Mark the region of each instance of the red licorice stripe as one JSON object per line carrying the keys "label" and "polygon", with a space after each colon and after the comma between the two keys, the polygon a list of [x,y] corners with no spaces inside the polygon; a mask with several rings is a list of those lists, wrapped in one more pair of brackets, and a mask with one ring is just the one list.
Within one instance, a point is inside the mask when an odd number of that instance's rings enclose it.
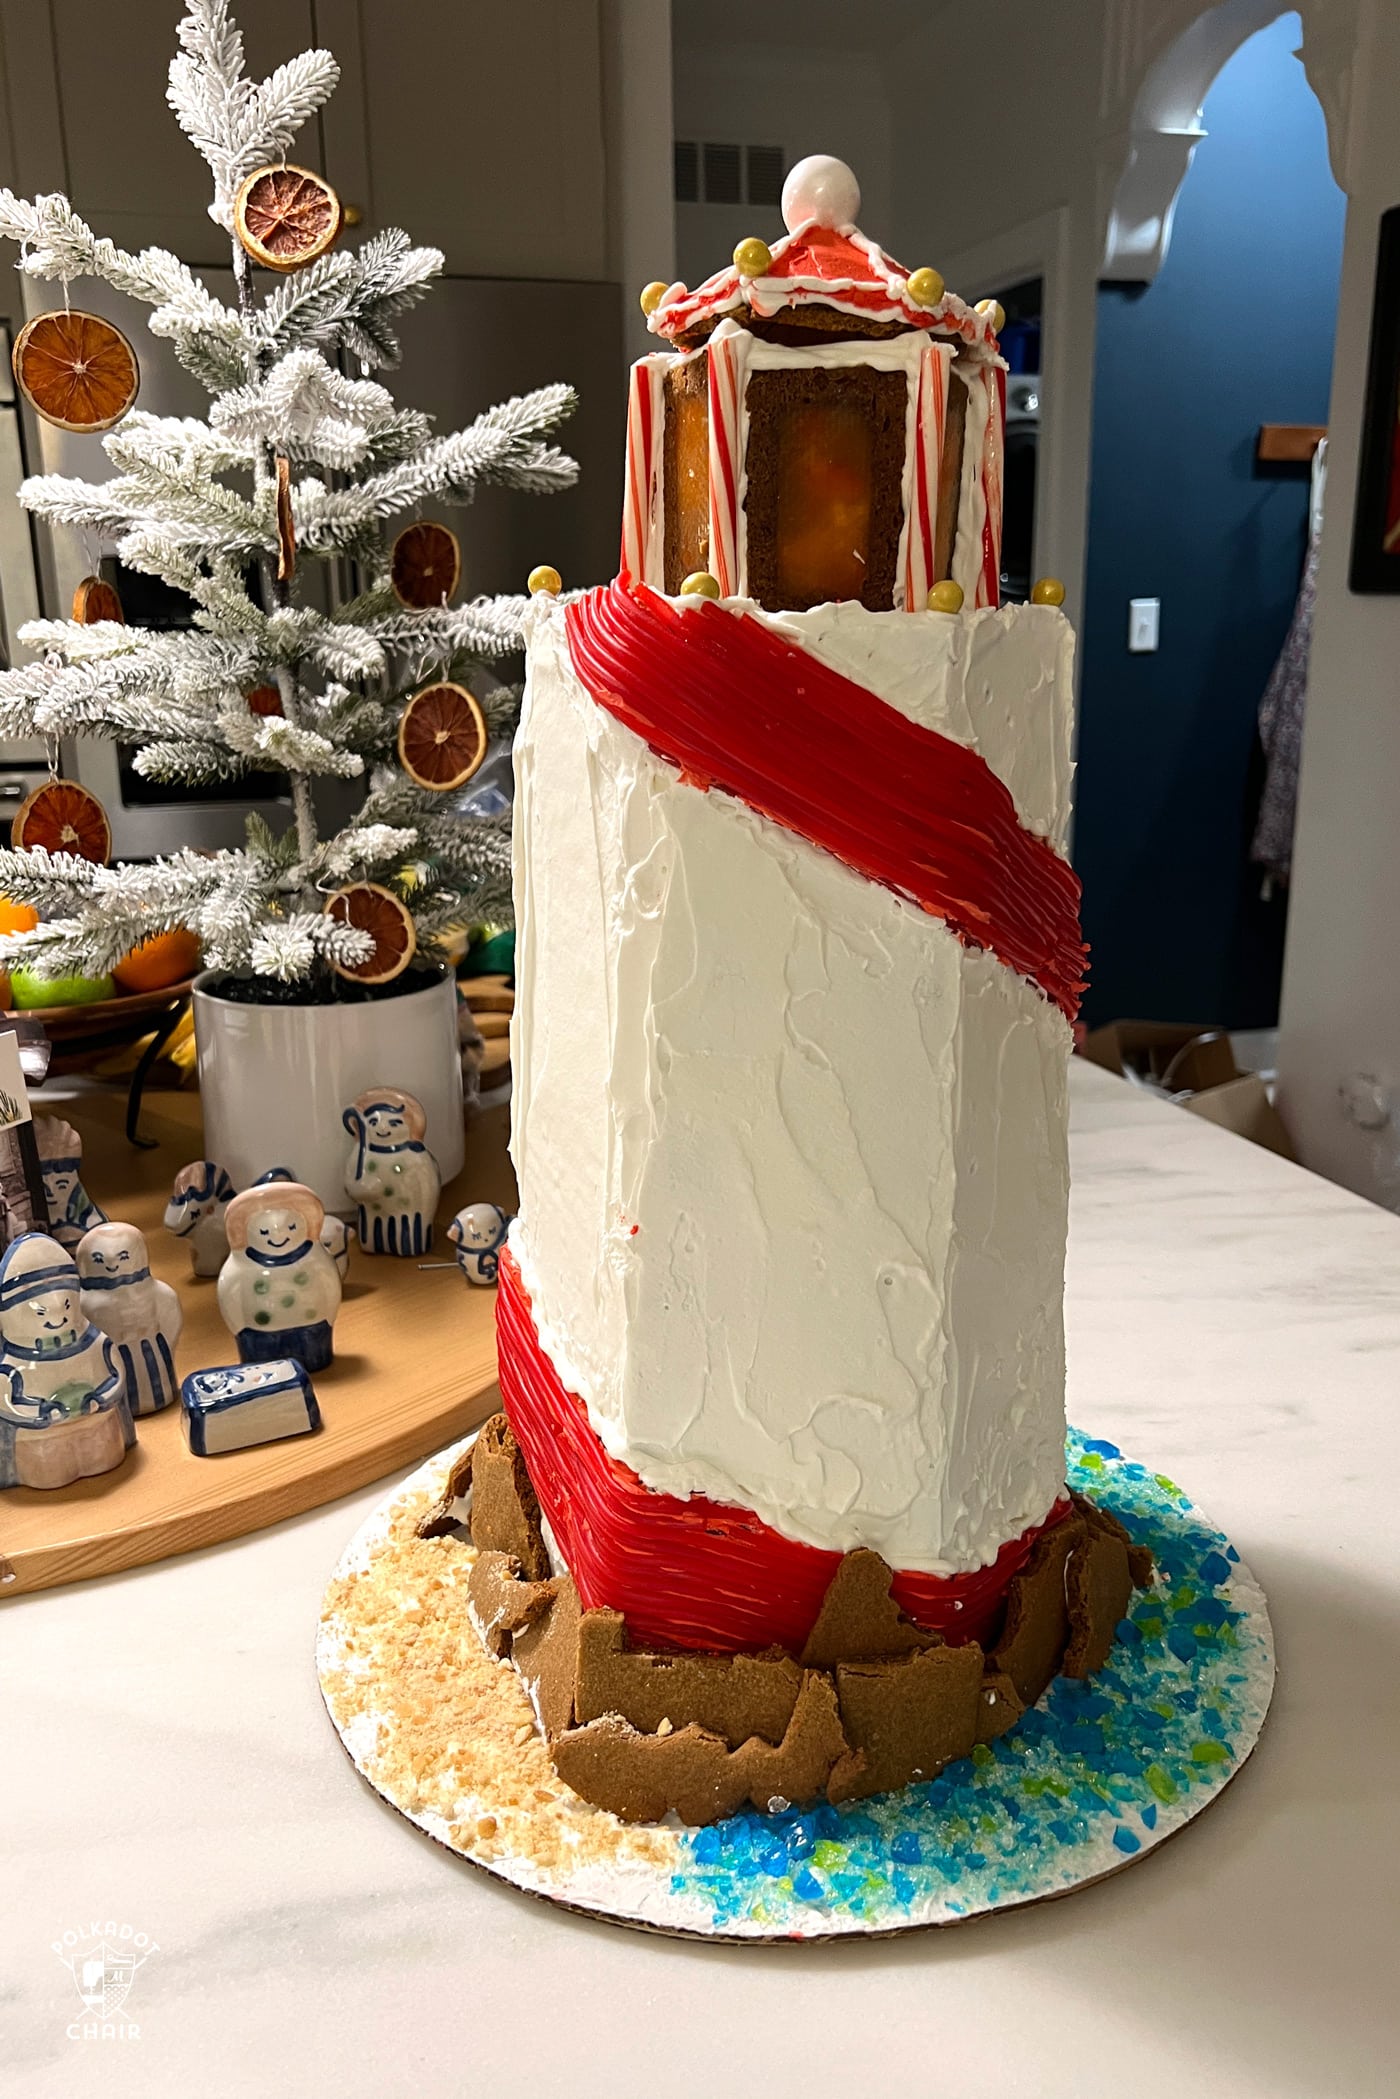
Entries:
{"label": "red licorice stripe", "polygon": [[[591,697],[702,790],[715,786],[938,917],[968,946],[988,949],[1010,968],[1035,982],[1072,1020],[1077,1011],[1086,955],[1078,923],[1079,880],[1046,842],[1021,826],[1010,791],[975,752],[909,720],[869,691],[788,642],[756,619],[707,600],[682,613],[653,590],[618,579],[568,606],[566,616],[572,665]],[[874,789],[866,792],[853,776],[852,753]]]}
{"label": "red licorice stripe", "polygon": [[[696,1496],[685,1499],[655,1492],[602,1447],[580,1399],[566,1390],[541,1346],[517,1264],[508,1250],[500,1260],[497,1320],[499,1378],[508,1418],[525,1456],[532,1484],[586,1607],[621,1610],[633,1640],[650,1646],[730,1652],[757,1650],[777,1642],[797,1654],[806,1640],[841,1555],[782,1537],[751,1512]],[[1061,1496],[1042,1522],[1003,1546],[994,1563],[952,1578],[910,1571],[896,1574],[892,1593],[910,1618],[958,1645],[992,1631],[1005,1589],[1042,1531],[1069,1513],[1069,1501]]]}

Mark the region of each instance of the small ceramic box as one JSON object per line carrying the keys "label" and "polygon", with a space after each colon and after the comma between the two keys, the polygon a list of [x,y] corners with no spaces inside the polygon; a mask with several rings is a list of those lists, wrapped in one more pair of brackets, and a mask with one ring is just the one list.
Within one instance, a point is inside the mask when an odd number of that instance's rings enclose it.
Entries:
{"label": "small ceramic box", "polygon": [[182,1414],[190,1449],[196,1456],[213,1456],[314,1431],[322,1425],[319,1407],[311,1382],[300,1362],[287,1358],[199,1370],[186,1376],[181,1386]]}

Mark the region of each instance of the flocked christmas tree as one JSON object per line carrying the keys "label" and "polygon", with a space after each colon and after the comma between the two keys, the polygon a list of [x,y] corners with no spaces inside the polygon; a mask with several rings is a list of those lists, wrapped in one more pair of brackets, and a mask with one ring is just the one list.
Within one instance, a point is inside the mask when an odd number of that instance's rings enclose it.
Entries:
{"label": "flocked christmas tree", "polygon": [[[392,230],[339,249],[340,207],[330,186],[285,162],[297,133],[333,91],[339,71],[328,51],[309,51],[258,83],[245,78],[241,39],[224,0],[190,0],[170,74],[169,105],[214,174],[211,216],[231,234],[237,308],[214,296],[187,265],[157,248],[130,255],[94,234],[61,194],[24,201],[0,190],[0,233],[20,243],[20,269],[64,287],[95,276],[151,308],[148,326],[213,396],[207,422],[160,417],[129,407],[138,376],[129,345],[109,323],[71,309],[30,324],[16,343],[16,377],[36,408],[66,428],[100,429],[117,476],[97,484],[48,474],[25,482],[19,498],[35,515],[111,546],[126,568],[154,575],[193,601],[193,626],[172,632],[125,626],[115,596],[95,579],[78,591],[73,619],[35,621],[19,637],[41,660],[0,673],[0,737],[111,737],[135,748],[135,770],[156,781],[209,784],[274,770],[289,778],[294,821],[282,837],[254,817],[244,851],[179,852],[146,864],[105,866],[102,813],[79,788],[57,782],[16,835],[68,848],[0,850],[0,892],[44,915],[33,933],[0,939],[0,960],[23,961],[46,976],[105,972],[140,941],[181,926],[196,934],[208,966],[295,984],[314,997],[351,978],[384,981],[447,929],[509,915],[509,817],[462,817],[451,793],[480,761],[487,733],[508,728],[517,694],[499,685],[478,699],[482,670],[517,650],[523,599],[496,596],[454,606],[456,540],[441,524],[412,522],[420,505],[462,505],[488,483],[548,493],[571,484],[577,468],[546,440],[574,403],[566,386],[551,386],[486,412],[466,431],[443,435],[367,375],[397,362],[396,319],[425,294],[444,257]],[[308,561],[349,557],[365,581],[359,595],[328,613],[299,600]],[[352,821],[332,836],[318,836],[312,788],[321,776],[364,776],[367,792]]]}

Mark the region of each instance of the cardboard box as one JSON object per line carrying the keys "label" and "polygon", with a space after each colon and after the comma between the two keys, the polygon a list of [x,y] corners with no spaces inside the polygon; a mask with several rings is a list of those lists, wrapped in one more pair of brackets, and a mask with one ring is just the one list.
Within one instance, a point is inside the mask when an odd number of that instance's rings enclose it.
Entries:
{"label": "cardboard box", "polygon": [[1227,1030],[1214,1025],[1124,1020],[1095,1029],[1086,1036],[1078,1053],[1102,1068],[1147,1085],[1193,1113],[1291,1160],[1296,1156],[1284,1124],[1272,1104],[1263,1080],[1256,1074],[1239,1072]]}

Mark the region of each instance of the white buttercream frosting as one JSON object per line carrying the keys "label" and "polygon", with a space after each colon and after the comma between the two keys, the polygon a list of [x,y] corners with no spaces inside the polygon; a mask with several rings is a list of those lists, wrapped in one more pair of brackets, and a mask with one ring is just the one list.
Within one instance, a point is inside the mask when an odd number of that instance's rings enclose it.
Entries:
{"label": "white buttercream frosting", "polygon": [[[898,1567],[944,1572],[977,1567],[1050,1507],[1063,1478],[1062,1282],[1067,1200],[1066,1069],[1071,1033],[1058,1009],[989,954],[966,950],[942,923],[721,792],[700,793],[592,701],[571,670],[561,607],[538,600],[532,610],[526,704],[517,746],[516,878],[519,937],[513,1150],[523,1200],[512,1239],[545,1348],[607,1447],[655,1489],[749,1506],[782,1534],[834,1549],[871,1545]],[[1033,828],[1062,837],[1068,794],[1069,638],[1059,614],[899,615],[842,605],[769,622],[926,725],[982,749]],[[879,782],[861,779],[854,745],[852,794],[879,794]]]}

